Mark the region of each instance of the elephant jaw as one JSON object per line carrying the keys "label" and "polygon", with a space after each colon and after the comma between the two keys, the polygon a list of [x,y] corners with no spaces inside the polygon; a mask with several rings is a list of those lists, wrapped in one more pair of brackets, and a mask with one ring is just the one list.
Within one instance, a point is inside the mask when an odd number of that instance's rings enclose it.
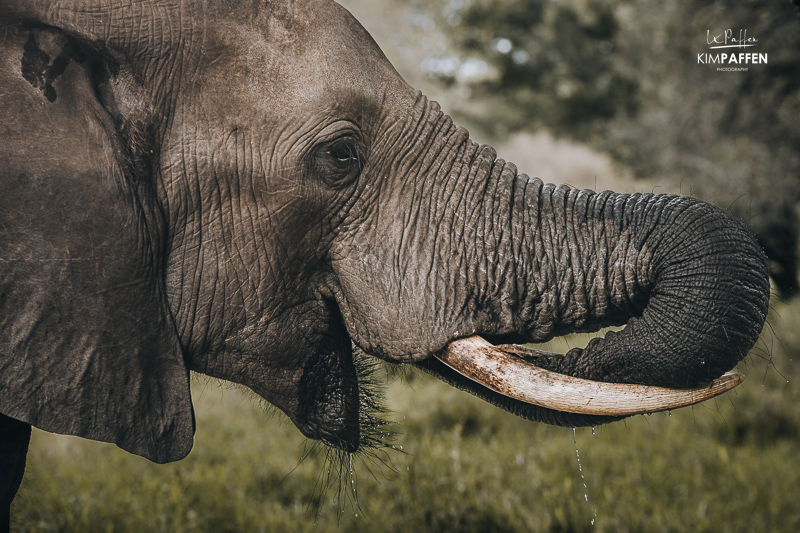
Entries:
{"label": "elephant jaw", "polygon": [[626,416],[651,413],[684,407],[710,399],[732,389],[745,380],[742,374],[726,374],[703,386],[686,389],[675,389],[644,385],[601,382],[577,378],[543,369],[525,361],[512,353],[530,356],[551,355],[518,346],[495,346],[478,336],[452,341],[436,358],[456,372],[473,381],[504,396],[557,411],[590,415]]}

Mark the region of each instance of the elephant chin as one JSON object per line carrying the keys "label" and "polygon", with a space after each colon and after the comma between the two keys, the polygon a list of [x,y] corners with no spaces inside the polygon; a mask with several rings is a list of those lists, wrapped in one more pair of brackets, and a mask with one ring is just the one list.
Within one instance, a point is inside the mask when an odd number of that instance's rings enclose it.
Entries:
{"label": "elephant chin", "polygon": [[534,350],[516,345],[493,345],[479,336],[474,336],[452,342],[435,357],[445,365],[466,378],[505,397],[559,412],[602,416],[621,417],[670,410],[695,404],[712,398],[730,390],[745,380],[742,374],[727,374],[702,386],[684,389],[676,389],[644,385],[601,382],[578,378],[543,369],[530,362],[539,356],[553,356],[554,354]]}

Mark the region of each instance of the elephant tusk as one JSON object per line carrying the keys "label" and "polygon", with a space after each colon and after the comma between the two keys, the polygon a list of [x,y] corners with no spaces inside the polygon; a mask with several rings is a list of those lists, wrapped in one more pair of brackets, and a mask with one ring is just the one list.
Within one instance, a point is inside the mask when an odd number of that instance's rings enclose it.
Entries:
{"label": "elephant tusk", "polygon": [[[651,413],[674,409],[702,402],[728,391],[744,381],[745,377],[740,374],[726,374],[704,386],[687,389],[673,389],[655,386],[600,382],[578,378],[542,369],[502,350],[477,335],[452,342],[436,357],[446,365],[467,378],[501,394],[524,402],[559,411],[591,415],[626,416]],[[507,351],[536,354],[538,352],[519,347]]]}

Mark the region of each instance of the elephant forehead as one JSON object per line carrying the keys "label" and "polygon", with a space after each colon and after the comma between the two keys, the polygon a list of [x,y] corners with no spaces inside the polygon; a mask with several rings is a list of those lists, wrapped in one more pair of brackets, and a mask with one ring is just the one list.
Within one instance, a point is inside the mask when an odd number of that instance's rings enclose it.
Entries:
{"label": "elephant forehead", "polygon": [[203,45],[202,75],[195,76],[194,82],[203,85],[204,92],[213,91],[221,102],[236,106],[243,112],[259,107],[262,113],[282,112],[325,111],[339,114],[352,111],[373,116],[374,107],[385,102],[389,96],[413,97],[413,91],[397,73],[370,36],[346,10],[333,2],[283,2],[270,9],[268,16],[243,21],[226,19],[206,23],[206,39]]}

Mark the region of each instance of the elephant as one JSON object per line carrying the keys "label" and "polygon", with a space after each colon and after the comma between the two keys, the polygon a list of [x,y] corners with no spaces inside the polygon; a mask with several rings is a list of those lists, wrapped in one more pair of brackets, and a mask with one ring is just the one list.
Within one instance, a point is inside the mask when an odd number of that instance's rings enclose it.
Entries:
{"label": "elephant", "polygon": [[435,356],[457,341],[479,335],[494,343],[536,343],[573,332],[593,332],[610,325],[625,326],[566,354],[523,355],[519,360],[547,371],[608,384],[638,384],[675,389],[702,386],[735,366],[756,342],[767,315],[770,292],[765,256],[745,226],[722,209],[686,196],[583,191],[529,177],[486,145],[478,145],[433,102],[406,84],[359,22],[333,0],[85,0],[0,0],[0,366],[0,450],[4,471],[0,509],[7,512],[23,474],[31,427],[108,442],[158,463],[181,460],[192,448],[195,423],[190,393],[190,370],[243,385],[286,414],[303,435],[350,454],[369,444],[362,411],[372,402],[363,389],[354,349],[378,360],[415,366],[528,420],[568,426],[594,425],[619,419],[626,413],[584,414],[519,401],[464,377]]}

